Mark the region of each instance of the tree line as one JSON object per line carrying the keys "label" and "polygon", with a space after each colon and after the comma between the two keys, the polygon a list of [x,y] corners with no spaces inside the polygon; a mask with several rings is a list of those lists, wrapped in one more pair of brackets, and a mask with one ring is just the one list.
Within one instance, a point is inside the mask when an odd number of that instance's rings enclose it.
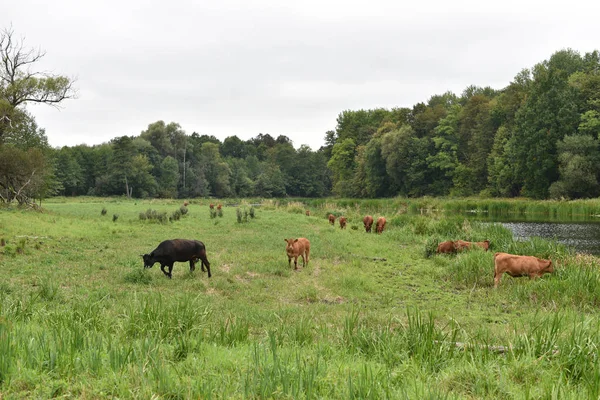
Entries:
{"label": "tree line", "polygon": [[138,135],[117,137],[102,145],[50,148],[45,133],[25,107],[30,102],[53,104],[74,97],[73,80],[60,76],[30,73],[30,68],[44,53],[28,51],[6,29],[0,37],[0,56],[0,202],[22,201],[56,194],[71,196],[81,195],[145,197],[281,197],[286,196],[319,197],[331,195],[362,198],[429,195],[575,198],[594,197],[600,195],[600,58],[598,50],[584,55],[569,49],[556,52],[548,59],[518,73],[510,84],[502,89],[468,86],[460,96],[450,92],[433,96],[425,103],[419,103],[410,108],[347,110],[338,115],[336,128],[325,133],[325,145],[315,151],[307,146],[296,148],[288,137],[262,134],[245,141],[233,135],[221,141],[212,135],[188,134],[175,122],[154,121]]}

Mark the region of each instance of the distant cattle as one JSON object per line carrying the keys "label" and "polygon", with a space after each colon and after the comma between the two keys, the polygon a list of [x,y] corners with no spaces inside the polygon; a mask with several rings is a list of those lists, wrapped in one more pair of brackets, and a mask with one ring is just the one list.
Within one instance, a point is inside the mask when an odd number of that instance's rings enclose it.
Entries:
{"label": "distant cattle", "polygon": [[370,233],[372,228],[373,222],[373,217],[369,215],[368,215],[363,218],[363,222],[365,229],[367,233]]}
{"label": "distant cattle", "polygon": [[384,230],[386,224],[386,220],[384,217],[380,217],[377,219],[376,226],[376,233],[381,234]]}
{"label": "distant cattle", "polygon": [[502,276],[505,272],[514,277],[528,276],[532,279],[540,277],[544,274],[554,272],[551,260],[542,259],[532,256],[522,256],[499,252],[494,254],[494,287],[496,288],[499,284]]}
{"label": "distant cattle", "polygon": [[310,216],[310,210],[306,210],[305,213],[306,216]]}
{"label": "distant cattle", "polygon": [[441,253],[455,253],[456,251],[456,243],[453,241],[446,241],[439,243],[439,244],[437,248],[436,253],[440,254]]}
{"label": "distant cattle", "polygon": [[330,224],[333,225],[335,224],[335,220],[336,218],[333,214],[329,214],[328,219]]}
{"label": "distant cattle", "polygon": [[217,209],[220,210],[222,209],[222,204],[218,204]]}
{"label": "distant cattle", "polygon": [[310,248],[310,243],[308,239],[304,238],[299,238],[295,239],[284,239],[286,242],[286,254],[287,252],[289,266],[291,267],[291,259],[294,258],[295,270],[298,270],[297,263],[298,257],[302,257],[303,263],[303,267],[308,264],[309,260]]}
{"label": "distant cattle", "polygon": [[211,210],[214,209],[215,205],[214,207],[214,204],[211,203],[209,206],[209,207]]}
{"label": "distant cattle", "polygon": [[188,201],[184,201],[183,206],[186,207],[190,204],[189,203]]}
{"label": "distant cattle", "polygon": [[456,248],[458,250],[465,250],[470,248],[474,246],[479,247],[485,250],[486,251],[488,251],[490,243],[490,242],[491,241],[487,240],[480,242],[471,242],[460,240],[459,240],[455,242]]}
{"label": "distant cattle", "polygon": [[[172,271],[174,262],[184,262],[189,261],[191,271],[195,271],[195,262],[201,259],[201,267],[202,271],[208,271],[208,277],[211,278],[210,264],[207,258],[205,245],[201,242],[196,240],[176,239],[172,240],[166,240],[160,243],[157,248],[150,253],[142,255],[144,263],[144,268],[151,268],[156,262],[160,263],[162,272],[168,277],[172,279]],[[168,267],[168,271],[165,270],[165,266]]]}
{"label": "distant cattle", "polygon": [[346,218],[342,216],[343,217],[340,217],[339,221],[340,227],[341,229],[345,229],[347,223],[347,219]]}

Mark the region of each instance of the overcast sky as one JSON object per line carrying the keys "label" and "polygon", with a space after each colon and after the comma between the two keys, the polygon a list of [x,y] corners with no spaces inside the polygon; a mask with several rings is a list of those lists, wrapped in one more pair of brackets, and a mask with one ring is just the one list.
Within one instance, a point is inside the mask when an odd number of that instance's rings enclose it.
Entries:
{"label": "overcast sky", "polygon": [[102,143],[121,135],[139,135],[151,123],[160,120],[179,123],[186,133],[212,134],[222,140],[235,134],[244,141],[260,133],[289,136],[297,147],[305,143],[317,150],[324,142],[325,131],[335,129],[337,115],[344,110],[408,107],[449,90],[459,95],[468,85],[489,86],[498,89],[506,87],[518,72],[548,58],[555,51],[569,47],[583,54],[600,48],[600,1],[533,1],[519,0],[487,1],[313,0],[214,0],[208,1],[174,0],[169,1],[123,0],[85,1],[79,0],[17,0],[1,2],[0,28],[12,27],[16,36],[24,37],[26,47],[42,48],[47,53],[39,68],[75,78],[79,98],[65,101],[61,110],[42,105],[28,105],[52,146]]}

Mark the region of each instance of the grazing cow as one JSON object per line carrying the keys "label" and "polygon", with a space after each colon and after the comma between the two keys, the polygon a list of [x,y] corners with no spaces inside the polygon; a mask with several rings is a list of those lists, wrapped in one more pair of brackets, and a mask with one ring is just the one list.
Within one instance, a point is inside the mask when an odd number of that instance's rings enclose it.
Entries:
{"label": "grazing cow", "polygon": [[455,242],[456,249],[460,251],[463,250],[469,249],[474,246],[480,247],[486,251],[488,251],[490,242],[489,240],[486,240],[482,242],[471,242],[460,240],[459,240]]}
{"label": "grazing cow", "polygon": [[340,217],[339,221],[340,227],[341,229],[345,229],[347,223],[347,219],[346,218],[342,216],[343,217]]}
{"label": "grazing cow", "polygon": [[363,218],[363,222],[366,232],[369,233],[371,232],[372,224],[373,226],[373,217],[369,215],[368,215]]}
{"label": "grazing cow", "polygon": [[188,201],[184,201],[183,206],[186,207],[190,204],[189,203]]}
{"label": "grazing cow", "polygon": [[[184,262],[189,261],[190,265],[190,271],[195,271],[195,261],[201,260],[201,267],[202,271],[208,271],[208,277],[211,278],[210,264],[207,258],[205,245],[201,242],[195,240],[175,239],[173,240],[166,240],[160,243],[157,248],[150,253],[142,255],[144,263],[144,268],[151,268],[156,262],[160,263],[162,272],[171,279],[172,277],[172,271],[174,262]],[[168,273],[165,269],[166,265],[168,268]]]}
{"label": "grazing cow", "polygon": [[376,226],[376,233],[381,234],[384,230],[386,224],[386,220],[384,217],[380,217],[377,219]]}
{"label": "grazing cow", "polygon": [[310,210],[306,210],[305,213],[306,216],[310,216]]}
{"label": "grazing cow", "polygon": [[214,204],[211,203],[209,206],[211,210],[214,209]]}
{"label": "grazing cow", "polygon": [[446,241],[439,243],[439,244],[436,251],[437,254],[444,253],[455,253],[457,249],[456,244],[454,241]]}
{"label": "grazing cow", "polygon": [[328,219],[330,224],[334,225],[335,224],[335,220],[336,218],[333,214],[329,214]]}
{"label": "grazing cow", "polygon": [[222,209],[222,205],[220,204],[218,204],[217,209],[220,210]]}
{"label": "grazing cow", "polygon": [[304,238],[298,238],[296,239],[284,239],[286,242],[286,251],[288,258],[289,265],[291,268],[291,259],[294,258],[295,270],[298,270],[297,264],[297,260],[300,255],[303,261],[303,267],[308,264],[309,260],[310,248],[310,243],[308,239]]}
{"label": "grazing cow", "polygon": [[499,285],[501,277],[505,272],[514,277],[528,276],[532,279],[540,277],[545,273],[550,273],[554,272],[551,260],[540,259],[533,256],[522,256],[499,252],[494,254],[494,285],[495,289]]}

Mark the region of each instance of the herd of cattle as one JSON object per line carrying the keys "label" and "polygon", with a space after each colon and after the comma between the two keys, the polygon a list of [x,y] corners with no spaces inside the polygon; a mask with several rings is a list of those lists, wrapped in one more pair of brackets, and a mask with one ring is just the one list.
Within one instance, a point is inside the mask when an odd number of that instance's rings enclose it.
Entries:
{"label": "herd of cattle", "polygon": [[[211,277],[210,264],[207,258],[205,245],[199,240],[176,239],[162,241],[151,253],[142,255],[144,263],[144,268],[151,268],[156,262],[160,263],[162,272],[168,277],[172,277],[173,262],[189,262],[190,271],[194,271],[196,261],[201,260],[201,268],[203,272],[207,271],[209,279]],[[500,252],[494,254],[494,288],[499,285],[502,275],[506,273],[513,277],[529,276],[531,280],[540,277],[544,274],[554,272],[552,261],[530,256],[516,255]],[[310,242],[307,238],[285,239],[289,267],[293,258],[296,271],[298,268],[297,263],[298,257],[302,257],[303,267],[308,265],[310,252]],[[489,251],[490,241],[472,242],[458,240],[440,242],[435,253],[455,253],[475,247],[479,247],[486,251]],[[368,215],[363,218],[364,230],[370,234],[374,220],[372,216]],[[385,227],[387,220],[383,217],[379,217],[376,222],[376,233],[381,234]],[[339,221],[340,228],[345,229],[347,222],[346,217],[340,216]],[[336,216],[329,214],[328,219],[330,224],[335,225]],[[310,211],[306,210],[306,215],[310,217]],[[211,203],[211,208],[215,207]]]}

